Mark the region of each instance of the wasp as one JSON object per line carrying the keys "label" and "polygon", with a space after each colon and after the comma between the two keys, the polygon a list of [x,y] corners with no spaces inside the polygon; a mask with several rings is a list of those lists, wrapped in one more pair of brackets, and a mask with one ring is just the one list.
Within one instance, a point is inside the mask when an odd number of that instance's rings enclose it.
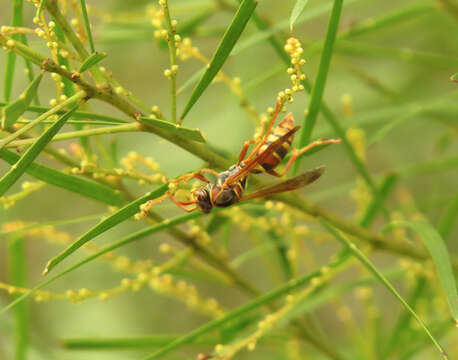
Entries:
{"label": "wasp", "polygon": [[[179,181],[191,178],[198,178],[207,184],[193,191],[192,195],[194,200],[186,202],[179,201],[172,196],[169,196],[179,207],[188,212],[199,210],[204,213],[209,213],[213,207],[228,207],[242,201],[269,196],[277,193],[296,190],[317,180],[324,173],[324,166],[317,167],[295,177],[279,183],[259,190],[247,195],[242,195],[247,185],[247,179],[249,174],[267,173],[276,177],[282,177],[298,157],[312,148],[317,146],[340,143],[340,139],[324,139],[316,141],[299,150],[294,149],[289,160],[282,173],[277,173],[275,169],[287,155],[291,147],[295,134],[301,126],[295,126],[291,112],[275,127],[273,127],[281,105],[277,105],[268,128],[260,140],[255,139],[246,141],[242,149],[237,162],[227,170],[220,173],[210,169],[202,169],[199,173],[187,174],[174,180]],[[211,173],[217,177],[213,183],[204,177],[203,173]],[[251,144],[257,144],[250,154],[246,155]],[[196,205],[191,208],[186,208],[190,205]]]}

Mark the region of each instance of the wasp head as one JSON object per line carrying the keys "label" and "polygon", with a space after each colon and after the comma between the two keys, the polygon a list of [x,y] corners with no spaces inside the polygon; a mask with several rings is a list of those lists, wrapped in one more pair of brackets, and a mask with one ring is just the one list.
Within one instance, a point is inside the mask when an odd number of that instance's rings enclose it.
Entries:
{"label": "wasp head", "polygon": [[210,196],[208,190],[205,188],[199,188],[192,193],[194,197],[197,202],[197,207],[204,213],[209,213],[212,209],[212,205],[210,200]]}

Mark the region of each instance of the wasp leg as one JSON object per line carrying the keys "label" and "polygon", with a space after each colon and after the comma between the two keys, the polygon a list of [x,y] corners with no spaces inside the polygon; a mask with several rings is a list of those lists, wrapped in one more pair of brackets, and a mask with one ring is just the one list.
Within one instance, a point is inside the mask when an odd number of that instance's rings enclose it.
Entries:
{"label": "wasp leg", "polygon": [[303,154],[313,148],[317,146],[320,146],[330,144],[338,144],[342,141],[339,139],[321,139],[310,144],[300,150],[294,149],[292,153],[291,157],[282,173],[281,174],[273,175],[281,177],[284,176],[296,159]]}
{"label": "wasp leg", "polygon": [[276,170],[270,169],[272,170],[268,170],[267,173],[276,177],[281,177],[283,176],[275,171]]}
{"label": "wasp leg", "polygon": [[262,139],[257,145],[254,150],[250,153],[246,159],[249,159],[256,155],[262,146],[266,143],[267,139],[271,132],[273,125],[275,122],[277,116],[282,106],[281,103],[276,103],[276,108],[272,117],[272,119]]}
{"label": "wasp leg", "polygon": [[[178,183],[182,181],[186,181],[193,178],[196,178],[204,182],[209,183],[210,181],[204,177],[201,173],[192,173],[188,174],[185,174],[171,181],[173,183]],[[206,172],[209,172],[213,170],[208,169],[202,169],[205,170],[210,170]]]}
{"label": "wasp leg", "polygon": [[262,121],[261,126],[259,133],[251,140],[249,140],[245,142],[241,152],[240,153],[237,164],[238,165],[244,160],[245,156],[250,145],[254,144],[258,142],[262,136],[262,135],[264,132],[264,121],[263,123]]}
{"label": "wasp leg", "polygon": [[189,209],[184,206],[194,204],[198,203],[195,201],[183,202],[179,201],[176,199],[171,195],[169,195],[169,198],[178,206],[183,210],[187,212],[191,212],[196,210],[197,208],[197,206],[194,207]]}
{"label": "wasp leg", "polygon": [[[219,174],[218,172],[212,169],[204,168],[205,169],[201,169],[199,173],[210,173],[216,176],[220,175]],[[209,182],[208,179],[207,182]]]}
{"label": "wasp leg", "polygon": [[250,145],[256,143],[256,140],[255,139],[246,141],[245,142],[241,152],[240,153],[237,164],[238,165],[244,160],[245,156]]}

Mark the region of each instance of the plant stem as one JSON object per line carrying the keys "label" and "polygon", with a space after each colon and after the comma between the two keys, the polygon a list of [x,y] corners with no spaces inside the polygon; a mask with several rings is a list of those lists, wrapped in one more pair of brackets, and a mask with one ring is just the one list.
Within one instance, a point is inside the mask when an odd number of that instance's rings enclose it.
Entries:
{"label": "plant stem", "polygon": [[[63,109],[67,106],[85,97],[86,93],[84,91],[80,91],[76,93],[76,94],[57,105],[41,115],[36,119],[25,125],[10,135],[0,141],[0,149],[4,148],[8,144],[41,122],[46,119],[50,116],[55,114],[59,111]],[[26,143],[29,144],[33,142],[33,141]],[[23,141],[30,141],[28,140],[20,140]],[[11,145],[7,147],[12,147]]]}
{"label": "plant stem", "polygon": [[[73,46],[83,62],[85,60],[89,57],[89,54],[71,26],[58,7],[57,0],[46,0],[45,7],[52,16],[57,25],[59,26],[64,34]],[[98,67],[93,67],[89,69],[89,70],[94,79],[97,83],[104,83],[104,77]]]}
{"label": "plant stem", "polygon": [[[168,32],[167,37],[167,41],[169,50],[170,60],[171,70],[170,68],[171,74],[169,79],[170,81],[171,111],[171,118],[174,123],[177,123],[176,108],[176,73],[175,69],[176,63],[176,56],[175,35],[176,31],[172,23],[169,11],[168,0],[163,0],[162,6],[163,6]],[[178,120],[178,124],[181,124],[182,120]]]}
{"label": "plant stem", "polygon": [[[9,240],[9,268],[11,285],[19,287],[25,287],[27,282],[26,267],[26,261],[25,240],[22,233],[16,233],[11,236]],[[16,319],[14,339],[15,347],[14,360],[25,360],[27,357],[28,329],[29,318],[27,308],[28,303],[21,303],[15,310],[15,321]]]}
{"label": "plant stem", "polygon": [[[305,200],[300,200],[296,197],[287,196],[285,194],[274,196],[275,199],[286,203],[295,207],[301,211],[315,217],[321,216],[326,219],[337,228],[347,233],[358,237],[374,245],[379,248],[421,259],[429,258],[423,248],[411,248],[396,243],[391,239],[384,236],[374,234],[353,223],[326,210],[312,203]],[[57,73],[65,77],[70,79],[88,93],[101,100],[110,104],[126,114],[134,118],[138,117],[139,113],[137,109],[131,104],[121,98],[115,93],[96,88],[86,82],[79,77],[72,77],[72,73],[63,69],[42,55],[32,50],[28,47],[18,42],[11,50],[15,52],[37,64],[42,65],[45,70]],[[157,128],[152,128],[142,124],[143,130],[151,132],[173,143],[209,163],[209,165],[219,169],[227,169],[233,162],[219,155],[210,149],[210,147],[204,144],[195,142],[182,137]],[[323,103],[321,108],[328,121],[333,120],[332,125],[339,129],[344,135],[344,131],[333,117],[332,113]],[[357,167],[366,181],[371,178],[361,163],[361,167]],[[8,38],[0,33],[0,45],[5,46]],[[263,184],[255,180],[254,183]],[[355,153],[349,144],[352,150],[351,154]]]}
{"label": "plant stem", "polygon": [[[343,0],[335,0],[334,3],[330,18],[324,46],[319,65],[317,78],[312,89],[310,103],[307,115],[305,119],[303,128],[299,136],[299,140],[298,147],[301,148],[310,142],[311,136],[321,105],[328,72],[330,65],[335,40],[338,28],[341,11],[342,10]],[[296,167],[297,168],[299,164],[298,160]]]}
{"label": "plant stem", "polygon": [[[129,124],[117,125],[100,128],[96,128],[84,130],[74,131],[68,132],[61,134],[56,135],[51,141],[52,142],[90,136],[111,134],[125,132],[133,132],[140,131],[141,127],[139,123],[131,123]],[[18,140],[10,143],[6,148],[22,147],[30,145],[37,139],[35,138],[29,138],[31,139]],[[11,134],[13,135],[17,133]]]}

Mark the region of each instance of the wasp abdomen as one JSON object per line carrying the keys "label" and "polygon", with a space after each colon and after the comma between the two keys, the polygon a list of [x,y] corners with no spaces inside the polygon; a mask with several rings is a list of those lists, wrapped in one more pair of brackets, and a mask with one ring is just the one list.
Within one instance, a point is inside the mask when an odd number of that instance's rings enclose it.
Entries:
{"label": "wasp abdomen", "polygon": [[[278,166],[281,161],[282,161],[289,151],[294,137],[294,135],[292,135],[284,142],[274,151],[261,163],[257,166],[250,172],[255,173],[259,173],[271,170]],[[294,128],[294,121],[291,113],[290,113],[273,129],[271,133],[268,137],[266,142],[260,149],[258,153],[259,154],[266,150],[271,144],[287,133]]]}

